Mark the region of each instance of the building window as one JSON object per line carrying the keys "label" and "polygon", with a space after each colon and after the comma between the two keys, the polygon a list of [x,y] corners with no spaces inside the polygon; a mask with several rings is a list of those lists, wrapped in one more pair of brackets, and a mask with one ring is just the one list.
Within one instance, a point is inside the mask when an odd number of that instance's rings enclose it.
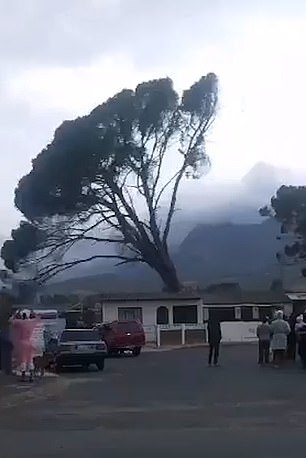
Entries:
{"label": "building window", "polygon": [[156,312],[156,323],[161,325],[165,325],[169,324],[169,313],[168,308],[164,306],[159,306]]}
{"label": "building window", "polygon": [[270,306],[262,306],[260,307],[259,308],[259,320],[262,321],[266,318],[272,319],[273,317],[273,308]]}
{"label": "building window", "polygon": [[233,307],[213,307],[209,309],[209,319],[214,320],[221,322],[230,321],[235,321],[235,308]]}
{"label": "building window", "polygon": [[241,320],[244,321],[252,321],[253,319],[253,307],[251,306],[242,306],[241,309]]}
{"label": "building window", "polygon": [[143,321],[142,312],[142,307],[118,307],[118,320],[121,321],[138,320],[141,322]]}
{"label": "building window", "polygon": [[173,323],[176,324],[190,323],[193,324],[198,322],[197,311],[197,306],[195,305],[192,305],[188,306],[173,306]]}

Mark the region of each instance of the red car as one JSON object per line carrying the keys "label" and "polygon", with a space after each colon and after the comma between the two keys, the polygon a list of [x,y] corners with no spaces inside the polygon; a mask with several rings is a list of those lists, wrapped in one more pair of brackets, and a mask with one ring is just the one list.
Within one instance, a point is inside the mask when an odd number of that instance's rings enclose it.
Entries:
{"label": "red car", "polygon": [[141,348],[145,345],[145,335],[143,327],[140,322],[135,320],[136,321],[115,321],[101,325],[100,332],[101,337],[105,342],[107,346],[108,354],[115,354],[122,353],[125,351],[132,351],[133,356],[139,356],[141,352]]}

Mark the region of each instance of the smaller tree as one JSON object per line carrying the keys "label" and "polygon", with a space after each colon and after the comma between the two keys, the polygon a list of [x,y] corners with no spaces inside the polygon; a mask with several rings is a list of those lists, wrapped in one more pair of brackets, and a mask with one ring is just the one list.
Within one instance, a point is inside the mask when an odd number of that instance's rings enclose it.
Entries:
{"label": "smaller tree", "polygon": [[[282,185],[277,191],[275,195],[271,199],[270,205],[263,207],[259,210],[260,215],[264,217],[271,217],[280,223],[281,234],[287,234],[293,234],[292,243],[284,246],[284,254],[288,257],[294,258],[298,261],[306,261],[306,186],[288,186]],[[279,253],[277,255],[277,259],[281,262],[281,257]],[[303,276],[306,276],[306,270],[302,269]]]}
{"label": "smaller tree", "polygon": [[1,250],[1,256],[4,261],[5,267],[15,273],[22,272],[24,277],[23,281],[18,281],[18,288],[20,297],[25,304],[36,292],[37,288],[41,282],[39,273],[42,269],[47,268],[48,264],[60,262],[75,240],[74,237],[69,245],[66,239],[69,225],[69,221],[62,222],[59,218],[53,218],[47,219],[36,224],[28,221],[22,220],[17,229],[11,230],[11,239],[6,240],[3,244]]}
{"label": "smaller tree", "polygon": [[37,250],[37,249],[46,239],[46,233],[29,222],[27,221],[21,221],[19,227],[11,231],[11,239],[5,241],[1,249],[1,256],[4,261],[5,266],[10,270],[16,273],[24,262],[27,260],[29,255]]}

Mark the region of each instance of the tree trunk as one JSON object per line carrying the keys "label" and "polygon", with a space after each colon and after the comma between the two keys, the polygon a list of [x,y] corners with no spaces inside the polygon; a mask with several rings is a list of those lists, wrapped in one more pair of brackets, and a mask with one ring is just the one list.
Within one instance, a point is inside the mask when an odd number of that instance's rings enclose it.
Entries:
{"label": "tree trunk", "polygon": [[181,285],[177,273],[176,268],[169,254],[168,249],[167,242],[163,243],[159,240],[155,244],[147,240],[143,240],[141,248],[143,258],[145,263],[158,273],[164,284],[166,291],[173,292],[177,292],[181,290]]}
{"label": "tree trunk", "polygon": [[160,276],[164,284],[166,291],[173,292],[179,292],[181,288],[181,284],[180,284],[175,266],[169,256],[170,255],[160,256],[155,261],[152,266]]}

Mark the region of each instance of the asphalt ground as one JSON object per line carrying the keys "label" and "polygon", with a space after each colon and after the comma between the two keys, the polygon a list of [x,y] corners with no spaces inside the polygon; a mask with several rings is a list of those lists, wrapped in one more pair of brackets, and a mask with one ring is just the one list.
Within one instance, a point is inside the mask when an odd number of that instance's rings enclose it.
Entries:
{"label": "asphalt ground", "polygon": [[190,457],[281,458],[286,457],[295,458],[305,454],[306,438],[306,373],[300,369],[299,364],[281,369],[259,367],[256,363],[256,345],[224,347],[221,352],[221,367],[207,367],[207,348],[199,348],[160,352],[144,353],[138,358],[125,357],[106,360],[105,372],[99,372],[93,369],[87,372],[75,369],[64,372],[56,382],[56,390],[40,392],[24,402],[0,409],[0,442],[1,456],[8,458],[64,457],[83,458],[117,457],[160,456]]}

